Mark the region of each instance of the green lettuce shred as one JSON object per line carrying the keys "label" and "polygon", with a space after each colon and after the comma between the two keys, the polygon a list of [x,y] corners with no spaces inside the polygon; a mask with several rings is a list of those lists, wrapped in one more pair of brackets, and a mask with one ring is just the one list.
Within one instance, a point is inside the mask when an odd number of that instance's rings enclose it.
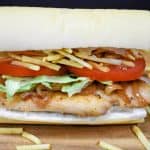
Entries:
{"label": "green lettuce shred", "polygon": [[84,80],[82,81],[68,85],[65,85],[63,86],[61,91],[64,92],[68,93],[69,96],[71,96],[75,94],[80,92],[83,88],[87,86],[89,82],[88,80]]}
{"label": "green lettuce shred", "polygon": [[4,85],[0,85],[0,91],[2,92],[6,92],[7,98],[9,99],[17,93],[22,92],[29,91],[33,89],[37,84],[41,84],[50,89],[52,88],[51,85],[51,83],[62,84],[62,86],[61,91],[66,93],[70,96],[72,96],[72,95],[80,92],[90,81],[88,78],[84,77],[73,77],[69,75],[64,75],[66,76],[40,76],[33,78],[18,78],[9,76],[4,79],[6,79],[5,83],[5,87]]}
{"label": "green lettuce shred", "polygon": [[20,81],[12,80],[8,80],[10,79],[6,80],[5,85],[5,86],[7,97],[8,98],[12,97],[16,92],[17,91],[21,88],[20,87],[21,82]]}
{"label": "green lettuce shred", "polygon": [[4,85],[0,84],[0,92],[6,92],[6,89]]}

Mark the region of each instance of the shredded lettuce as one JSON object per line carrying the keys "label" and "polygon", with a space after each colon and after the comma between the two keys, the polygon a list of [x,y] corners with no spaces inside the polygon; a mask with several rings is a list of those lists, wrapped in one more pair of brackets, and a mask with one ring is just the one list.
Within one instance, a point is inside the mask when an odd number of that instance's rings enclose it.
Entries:
{"label": "shredded lettuce", "polygon": [[50,84],[48,82],[45,82],[41,83],[41,84],[50,89],[52,88]]}
{"label": "shredded lettuce", "polygon": [[0,85],[0,92],[5,92],[6,90],[5,86],[1,84]]}
{"label": "shredded lettuce", "polygon": [[6,92],[7,94],[7,98],[9,98],[13,96],[16,92],[17,91],[20,89],[20,84],[21,82],[20,81],[12,80],[6,80],[5,85]]}
{"label": "shredded lettuce", "polygon": [[69,85],[65,85],[63,86],[61,91],[64,92],[68,93],[69,96],[72,96],[74,94],[79,93],[82,89],[88,85],[89,81],[88,80],[84,80],[76,83],[73,83]]}
{"label": "shredded lettuce", "polygon": [[35,87],[37,84],[41,84],[50,89],[52,88],[51,85],[51,83],[62,84],[62,86],[61,91],[66,93],[70,96],[72,96],[72,95],[80,92],[90,81],[88,78],[84,77],[74,77],[67,75],[63,76],[40,76],[33,78],[22,78],[10,77],[10,76],[6,78],[5,85],[6,86],[0,85],[0,91],[5,92],[6,92],[7,98],[9,99],[17,93],[22,92],[28,91]]}

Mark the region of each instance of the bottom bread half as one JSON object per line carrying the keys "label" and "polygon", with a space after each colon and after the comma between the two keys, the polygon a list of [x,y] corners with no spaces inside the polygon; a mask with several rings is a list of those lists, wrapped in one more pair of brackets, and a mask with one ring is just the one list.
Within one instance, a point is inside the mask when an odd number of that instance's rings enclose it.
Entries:
{"label": "bottom bread half", "polygon": [[44,112],[25,112],[8,110],[4,108],[0,108],[0,123],[14,123],[19,124],[17,123],[30,124],[63,124],[86,125],[95,125],[114,124],[127,124],[140,123],[144,122],[144,118],[146,117],[146,112],[144,108],[136,108],[124,109],[117,107],[113,107],[104,115],[93,117],[83,117],[72,115],[56,113]]}

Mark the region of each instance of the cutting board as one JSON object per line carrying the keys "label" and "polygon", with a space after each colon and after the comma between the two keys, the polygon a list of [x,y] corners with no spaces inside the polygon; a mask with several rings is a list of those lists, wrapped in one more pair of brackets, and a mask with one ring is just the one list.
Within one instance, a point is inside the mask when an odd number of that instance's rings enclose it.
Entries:
{"label": "cutting board", "polygon": [[[1,124],[0,127],[22,127],[27,131],[39,137],[43,143],[51,143],[52,145],[52,150],[100,150],[96,144],[101,139],[111,144],[115,144],[115,145],[120,147],[125,150],[144,150],[143,146],[138,140],[131,130],[132,125],[119,125],[97,126],[76,126],[62,125],[64,126],[56,125],[15,125]],[[33,143],[24,138],[19,135],[0,135],[0,150],[15,150],[15,146],[18,145],[28,144],[32,144]],[[150,118],[148,118],[145,123],[139,124],[139,126],[142,130],[144,133],[146,137],[150,138]]]}

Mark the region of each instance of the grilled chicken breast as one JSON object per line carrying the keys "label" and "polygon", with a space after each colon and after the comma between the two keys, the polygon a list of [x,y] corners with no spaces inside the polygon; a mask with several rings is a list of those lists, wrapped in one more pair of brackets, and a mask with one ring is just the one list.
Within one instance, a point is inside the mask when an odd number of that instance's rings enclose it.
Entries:
{"label": "grilled chicken breast", "polygon": [[147,106],[150,102],[150,86],[145,83],[141,81],[132,81],[134,82],[119,83],[105,86],[98,83],[93,83],[86,88],[81,92],[70,97],[69,98],[67,94],[57,91],[37,91],[25,92],[20,94],[16,94],[13,98],[14,100],[10,101],[6,101],[5,95],[4,93],[0,93],[0,103],[1,107],[4,107],[11,110],[26,111],[42,111],[57,112],[77,115],[84,116],[95,116],[105,114],[112,106],[129,107],[140,107]]}

